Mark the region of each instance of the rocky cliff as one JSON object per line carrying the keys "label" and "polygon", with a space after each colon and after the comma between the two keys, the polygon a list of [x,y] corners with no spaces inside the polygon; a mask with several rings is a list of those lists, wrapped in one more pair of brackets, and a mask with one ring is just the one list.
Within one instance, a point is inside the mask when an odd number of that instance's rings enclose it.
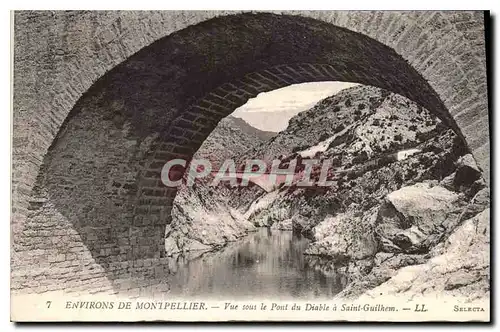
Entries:
{"label": "rocky cliff", "polygon": [[[351,204],[358,212],[370,209],[386,195],[404,185],[432,179],[441,179],[448,175],[453,167],[453,162],[467,151],[456,136],[422,108],[405,98],[374,87],[361,86],[344,90],[334,96],[324,99],[311,109],[303,112],[291,119],[289,127],[268,142],[248,152],[254,158],[293,160],[316,159],[320,161],[331,161],[331,173],[335,179],[333,187],[300,187],[294,186],[281,188],[279,198],[272,202],[272,207],[261,209],[263,213],[252,211],[252,220],[260,225],[270,225],[274,223],[272,215],[277,210],[287,209],[297,228],[306,233],[327,215],[345,211]],[[316,167],[310,176],[314,180],[318,180],[320,171]]]}
{"label": "rocky cliff", "polygon": [[[230,189],[226,187],[210,188],[202,184],[196,188],[181,188],[175,202],[172,224],[167,231],[166,252],[173,253],[188,250],[207,250],[237,239],[256,227],[262,226],[298,232],[310,238],[311,242],[305,253],[312,268],[339,275],[346,287],[338,297],[355,298],[377,291],[393,294],[399,292],[422,293],[446,290],[447,294],[481,298],[489,292],[488,225],[489,190],[473,157],[457,135],[424,109],[405,98],[373,87],[361,86],[344,90],[319,102],[312,108],[292,118],[287,129],[270,138],[265,135],[253,135],[252,131],[235,130],[233,120],[224,123],[207,140],[197,154],[214,158],[234,158],[241,162],[247,159],[281,160],[285,166],[293,159],[302,165],[307,158],[330,162],[328,173],[329,186],[298,186],[297,181],[267,193],[257,186]],[[415,285],[403,278],[404,271],[415,271]],[[309,176],[316,183],[320,176],[320,167],[314,166]],[[463,240],[469,230],[472,240]]]}
{"label": "rocky cliff", "polygon": [[[167,227],[165,248],[167,255],[171,255],[188,251],[205,251],[220,247],[245,235],[250,231],[255,230],[255,226],[243,217],[240,212],[230,206],[228,192],[224,187],[212,188],[204,180],[196,182],[195,186],[189,187],[182,185],[178,190],[172,210],[172,223]],[[194,158],[207,159],[211,161],[215,170],[224,160],[232,158],[264,143],[277,133],[262,131],[251,126],[242,119],[229,116],[222,120],[196,153]]]}
{"label": "rocky cliff", "polygon": [[[489,193],[475,160],[455,134],[425,110],[403,97],[370,87],[355,87],[323,100],[313,108],[291,119],[289,127],[268,142],[250,151],[256,156],[270,159],[278,157],[284,160],[313,158],[333,161],[332,176],[333,185],[329,187],[312,187],[284,186],[274,192],[262,194],[245,212],[245,216],[256,225],[298,231],[311,238],[312,242],[305,253],[317,258],[309,260],[314,267],[342,275],[348,286],[339,296],[344,297],[356,297],[398,275],[400,267],[419,265],[423,272],[431,262],[444,264],[444,257],[458,245],[448,245],[449,239],[459,238],[464,224],[477,223],[477,215],[489,206]],[[478,236],[482,250],[473,254],[482,256],[473,272],[466,269],[463,261],[457,261],[451,277],[460,279],[456,288],[469,287],[468,295],[483,296],[489,275],[484,263],[488,252],[485,237]],[[421,287],[432,287],[433,279],[423,278]],[[312,179],[319,177],[318,169],[312,171]]]}

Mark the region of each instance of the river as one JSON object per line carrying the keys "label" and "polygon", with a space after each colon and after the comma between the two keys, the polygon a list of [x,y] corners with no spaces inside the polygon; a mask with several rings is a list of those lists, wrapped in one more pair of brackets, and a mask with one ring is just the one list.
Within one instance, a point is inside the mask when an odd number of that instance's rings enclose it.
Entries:
{"label": "river", "polygon": [[221,250],[202,254],[198,257],[187,260],[179,256],[176,261],[176,272],[171,281],[171,296],[187,298],[220,299],[249,299],[253,298],[294,299],[331,298],[342,290],[342,283],[339,276],[334,273],[323,273],[324,269],[318,268],[318,258],[307,256],[303,254],[310,240],[289,231],[272,230],[268,228],[260,228],[257,232],[251,233],[238,241],[228,245]]}

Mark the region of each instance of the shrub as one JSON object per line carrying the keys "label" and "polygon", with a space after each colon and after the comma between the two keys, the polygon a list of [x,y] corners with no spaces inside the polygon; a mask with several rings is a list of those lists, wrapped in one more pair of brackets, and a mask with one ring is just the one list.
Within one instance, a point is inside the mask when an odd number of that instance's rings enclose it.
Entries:
{"label": "shrub", "polygon": [[347,107],[351,107],[352,103],[349,97],[347,100],[346,98],[345,104]]}
{"label": "shrub", "polygon": [[297,146],[293,148],[292,151],[293,153],[305,150],[309,148],[309,146]]}
{"label": "shrub", "polygon": [[400,141],[400,143],[403,139],[402,135],[400,134],[396,134],[394,137],[395,142],[396,141]]}
{"label": "shrub", "polygon": [[331,159],[332,165],[331,163],[332,167],[338,167],[342,165],[342,158],[340,157],[335,157],[337,158],[333,158]]}
{"label": "shrub", "polygon": [[442,122],[438,122],[436,125],[436,131],[439,133],[443,132],[449,128]]}
{"label": "shrub", "polygon": [[403,178],[399,171],[394,174],[394,179],[395,183],[399,186],[401,186],[403,182]]}
{"label": "shrub", "polygon": [[363,151],[358,155],[357,155],[352,159],[353,163],[360,163],[364,162],[368,160],[368,156],[366,152],[367,151]]}
{"label": "shrub", "polygon": [[343,124],[339,124],[341,125],[336,126],[333,131],[335,132],[333,133],[337,133],[345,129],[345,125]]}
{"label": "shrub", "polygon": [[329,138],[331,136],[327,133],[323,133],[320,137],[319,140],[322,141],[323,141]]}
{"label": "shrub", "polygon": [[417,126],[415,125],[411,125],[410,127],[409,125],[409,130],[414,131],[418,130],[417,129]]}
{"label": "shrub", "polygon": [[398,144],[393,141],[391,141],[388,147],[388,149],[390,149],[392,151],[397,149],[398,148]]}
{"label": "shrub", "polygon": [[426,155],[422,155],[420,159],[420,161],[421,165],[425,168],[429,168],[434,165],[433,159]]}

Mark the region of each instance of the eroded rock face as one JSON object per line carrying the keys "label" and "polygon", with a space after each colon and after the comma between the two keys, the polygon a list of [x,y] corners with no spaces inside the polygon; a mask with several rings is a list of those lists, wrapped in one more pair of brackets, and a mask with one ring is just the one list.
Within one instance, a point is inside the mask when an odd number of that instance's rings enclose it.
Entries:
{"label": "eroded rock face", "polygon": [[[329,275],[337,275],[345,288],[338,297],[356,298],[397,277],[400,270],[426,265],[437,257],[450,258],[451,241],[460,241],[458,227],[463,227],[489,207],[489,191],[473,158],[456,135],[430,116],[424,110],[399,96],[386,93],[374,88],[360,87],[346,90],[336,96],[327,98],[308,111],[303,112],[291,119],[289,127],[268,142],[253,147],[239,156],[244,159],[264,157],[333,159],[339,173],[332,187],[282,187],[268,194],[254,187],[237,190],[221,190],[217,196],[211,197],[202,190],[179,197],[185,199],[187,209],[180,204],[173,210],[180,215],[167,240],[170,251],[195,250],[207,250],[237,239],[255,226],[299,232],[313,240],[305,252],[310,267]],[[483,279],[486,274],[482,267],[470,272],[466,263],[457,262],[443,290],[468,289],[473,292],[476,283],[484,284]],[[412,124],[416,118],[422,122],[417,125]],[[479,297],[485,292],[478,290]],[[422,285],[429,282],[422,279]]]}
{"label": "eroded rock face", "polygon": [[[400,292],[407,292],[412,283],[418,280],[412,295],[427,296],[426,291],[432,292],[430,296],[451,295],[469,299],[483,298],[488,295],[489,285],[488,279],[489,273],[489,190],[485,188],[478,192],[473,199],[467,202],[465,194],[453,192],[439,186],[433,186],[428,183],[421,183],[403,188],[388,195],[378,212],[375,230],[379,248],[372,261],[372,269],[366,273],[349,273],[350,284],[337,297],[342,298],[357,298],[363,294],[367,296],[394,295]],[[349,272],[349,266],[354,265],[351,260],[345,270]]]}
{"label": "eroded rock face", "polygon": [[[312,267],[325,273],[339,275],[347,287],[338,297],[357,297],[392,278],[402,268],[424,264],[430,259],[443,254],[445,241],[465,220],[473,217],[489,206],[489,193],[481,176],[481,171],[463,144],[453,132],[428,115],[425,110],[396,96],[371,88],[359,87],[346,90],[334,97],[327,98],[311,109],[290,120],[290,126],[271,141],[258,147],[255,155],[276,156],[333,159],[337,169],[341,171],[334,186],[326,188],[313,187],[307,188],[282,188],[267,205],[249,218],[256,224],[288,229],[290,223],[293,230],[309,237],[312,241],[306,252]],[[414,124],[416,119],[422,122]]]}
{"label": "eroded rock face", "polygon": [[478,166],[475,160],[471,154],[468,154],[458,159],[457,164],[457,169],[456,174],[454,180],[454,186],[459,189],[464,186],[469,188],[475,181],[480,179],[481,175],[481,171]]}
{"label": "eroded rock face", "polygon": [[292,231],[293,229],[293,223],[291,219],[284,219],[286,220],[281,220],[277,222],[274,223],[271,227],[272,229],[276,229],[286,231]]}
{"label": "eroded rock face", "polygon": [[377,220],[376,233],[383,251],[389,252],[418,253],[425,253],[439,242],[444,234],[455,228],[459,221],[460,215],[467,204],[464,196],[440,186],[426,182],[404,187],[387,195],[380,208]]}
{"label": "eroded rock face", "polygon": [[[402,97],[376,88],[362,86],[344,90],[336,95],[323,100],[309,110],[302,112],[290,120],[290,126],[268,142],[248,151],[250,157],[284,158],[312,158],[332,161],[337,173],[335,184],[330,187],[293,187],[279,189],[283,194],[265,209],[251,217],[258,225],[268,225],[288,219],[292,220],[293,229],[309,237],[314,238],[314,227],[327,218],[335,217],[338,213],[365,212],[380,204],[388,194],[403,187],[426,181],[432,181],[436,184],[457,170],[456,162],[468,152],[458,137],[422,108]],[[408,238],[418,242],[422,235],[414,227],[401,235],[401,242]],[[316,181],[319,175],[313,172],[311,178]],[[280,218],[275,214],[280,209]],[[403,231],[408,227],[400,227]]]}
{"label": "eroded rock face", "polygon": [[[181,186],[177,193],[172,210],[172,223],[167,226],[165,237],[165,249],[168,256],[180,253],[211,250],[222,247],[229,242],[235,241],[255,229],[254,225],[247,220],[232,204],[233,202],[227,197],[228,189],[222,186],[213,188],[208,185],[209,181],[201,179],[193,187]],[[220,121],[217,127],[205,141],[193,158],[208,159],[212,163],[212,167],[216,170],[226,159],[232,158],[260,144],[273,137],[275,133],[261,131],[251,126],[241,119],[230,116]],[[244,194],[245,198],[240,200],[246,202],[255,198],[262,191],[253,187]]]}
{"label": "eroded rock face", "polygon": [[313,237],[314,241],[304,253],[312,255],[326,256],[338,261],[355,260],[360,260],[375,255],[378,245],[374,235],[373,228],[376,221],[374,211],[372,210],[365,213],[343,213],[333,217],[326,218],[314,228]]}
{"label": "eroded rock face", "polygon": [[477,215],[463,222],[444,243],[443,253],[422,264],[405,267],[400,270],[385,283],[367,292],[364,296],[371,297],[378,297],[384,295],[393,295],[397,294],[408,298],[412,296],[438,297],[453,296],[468,300],[480,299],[489,296],[490,285],[489,280],[490,274],[489,270],[490,262],[489,252],[490,244],[490,210],[487,209]]}
{"label": "eroded rock face", "polygon": [[473,196],[480,190],[486,186],[486,182],[482,177],[482,173],[475,160],[471,154],[466,154],[458,159],[455,164],[456,171],[444,178],[439,184],[450,190],[464,193],[469,197]]}
{"label": "eroded rock face", "polygon": [[181,252],[196,251],[200,250],[205,251],[224,246],[228,242],[235,241],[245,235],[250,231],[254,231],[255,227],[236,210],[230,208],[223,198],[219,196],[214,197],[213,189],[200,185],[195,190],[191,188],[183,187],[178,191],[172,211],[172,222],[167,228],[165,246],[167,256]]}
{"label": "eroded rock face", "polygon": [[371,264],[371,269],[363,271],[354,271],[348,267],[356,264],[358,262],[350,262],[348,266],[344,269],[348,274],[349,282],[343,290],[337,296],[337,298],[352,299],[356,299],[368,291],[378,286],[395,275],[400,268],[417,264],[421,264],[427,261],[427,259],[424,255],[414,254],[397,254],[384,252],[380,252],[375,255],[373,260],[370,260]]}

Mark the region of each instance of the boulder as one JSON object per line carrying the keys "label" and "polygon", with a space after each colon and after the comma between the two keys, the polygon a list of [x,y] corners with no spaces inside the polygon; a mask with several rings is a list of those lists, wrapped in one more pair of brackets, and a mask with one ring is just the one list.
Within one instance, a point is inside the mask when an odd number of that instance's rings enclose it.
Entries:
{"label": "boulder", "polygon": [[426,227],[427,222],[432,222],[432,219],[441,219],[445,218],[449,211],[455,208],[455,203],[460,199],[459,195],[440,186],[433,186],[429,183],[417,183],[415,185],[404,187],[387,195],[387,199],[395,208],[395,209],[407,219],[412,218],[417,226]]}
{"label": "boulder", "polygon": [[444,178],[439,184],[441,186],[451,191],[455,191],[456,190],[455,185],[455,180],[456,172],[454,172]]}
{"label": "boulder", "polygon": [[489,253],[490,245],[490,211],[487,209],[477,215],[467,220],[455,230],[445,243],[443,253],[430,259],[426,263],[402,268],[386,282],[365,293],[366,297],[376,297],[392,295],[409,298],[426,297],[443,297],[452,296],[464,301],[471,301],[479,299],[488,299],[490,291],[489,271],[490,261]]}
{"label": "boulder", "polygon": [[287,219],[275,222],[272,226],[271,228],[274,229],[282,230],[287,231],[292,231],[293,229],[293,223],[291,218],[289,218]]}
{"label": "boulder", "polygon": [[409,228],[399,232],[395,236],[393,242],[398,246],[403,249],[407,249],[413,247],[419,247],[426,238],[426,234],[425,234],[417,227],[413,225]]}
{"label": "boulder", "polygon": [[332,217],[327,217],[312,230],[314,241],[308,248],[305,253],[312,255],[318,255],[331,257],[335,260],[341,261],[350,260],[361,260],[375,255],[378,246],[373,231],[373,227],[376,220],[376,211],[373,209],[363,214],[349,213],[342,213]]}
{"label": "boulder", "polygon": [[[285,205],[286,206],[277,206],[272,204],[272,203],[264,209],[258,211],[253,214],[249,220],[255,225],[261,227],[271,227],[275,224],[285,220],[289,219],[290,211],[289,207]],[[291,231],[291,224],[290,229]]]}
{"label": "boulder", "polygon": [[388,252],[425,253],[442,239],[445,234],[451,232],[460,221],[460,217],[466,204],[463,196],[433,183],[418,183],[411,186],[404,187],[387,195],[385,201],[381,206],[378,213],[375,232],[380,243],[382,250]]}
{"label": "boulder", "polygon": [[169,233],[166,239],[165,240],[165,251],[168,257],[172,255],[180,252],[180,250],[177,244],[177,242],[176,240],[178,236],[177,234]]}
{"label": "boulder", "polygon": [[382,284],[398,273],[401,268],[412,265],[425,263],[427,260],[424,255],[406,254],[396,254],[380,252],[375,255],[371,270],[367,273],[354,275],[354,280],[336,296],[336,298],[345,299],[357,299],[366,292]]}
{"label": "boulder", "polygon": [[239,212],[229,207],[225,201],[220,197],[214,198],[209,187],[199,184],[196,189],[189,188],[184,186],[179,189],[174,201],[174,205],[172,209],[172,223],[167,226],[165,234],[165,248],[168,256],[175,253],[195,251],[203,251],[210,250],[221,247],[230,242],[237,240],[251,231],[255,230],[255,227]]}
{"label": "boulder", "polygon": [[487,186],[476,193],[474,197],[470,201],[466,208],[464,209],[460,218],[461,221],[468,219],[489,207],[490,203],[490,191]]}
{"label": "boulder", "polygon": [[454,180],[454,184],[455,188],[470,187],[476,180],[480,179],[482,174],[480,168],[478,167],[476,162],[471,154],[467,154],[467,155],[460,157],[457,162],[457,169],[456,174]]}
{"label": "boulder", "polygon": [[297,213],[291,217],[293,230],[295,230],[303,235],[307,237],[309,237],[313,236],[313,229],[316,224],[309,218],[303,217],[301,214]]}
{"label": "boulder", "polygon": [[481,169],[477,165],[471,154],[468,154],[459,158],[456,163],[456,171],[445,177],[439,184],[446,189],[453,191],[462,192],[471,197],[479,191],[487,186],[486,182],[482,177]]}

